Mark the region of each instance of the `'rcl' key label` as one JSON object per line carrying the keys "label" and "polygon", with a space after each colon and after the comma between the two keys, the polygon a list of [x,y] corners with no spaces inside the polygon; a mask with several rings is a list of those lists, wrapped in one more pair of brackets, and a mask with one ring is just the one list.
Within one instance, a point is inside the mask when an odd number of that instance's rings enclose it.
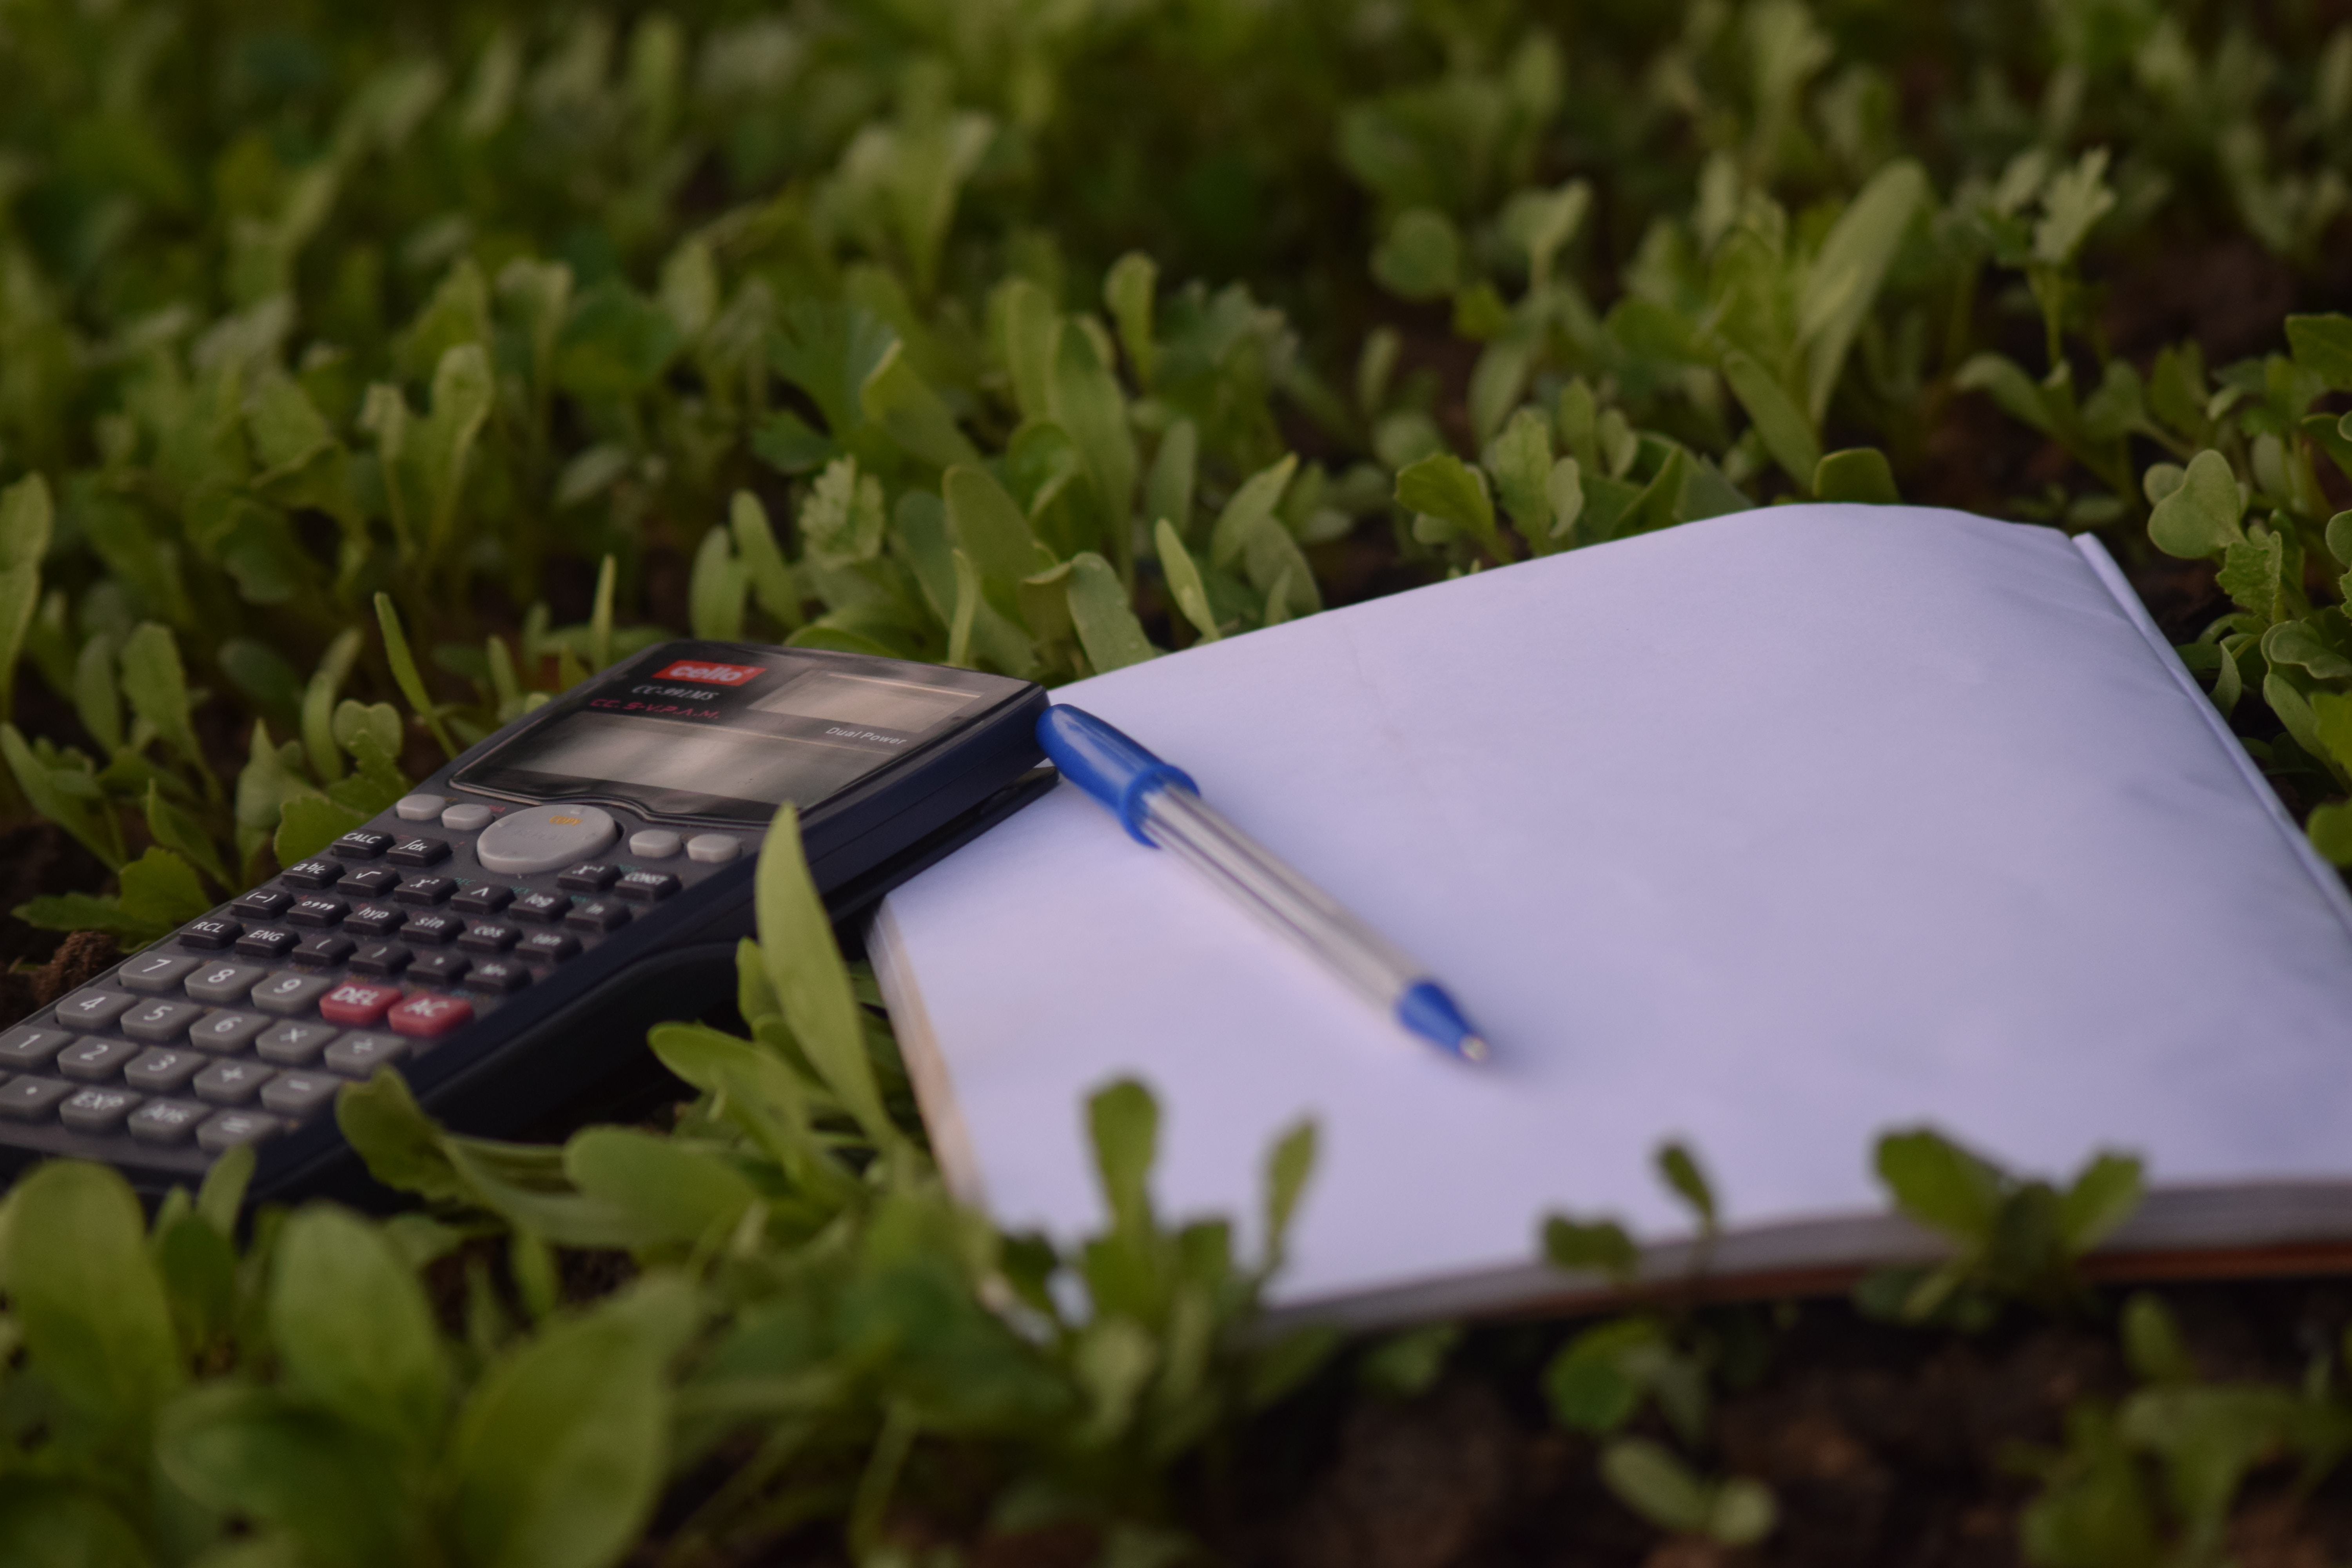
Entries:
{"label": "'rcl' key label", "polygon": [[656,672],[650,679],[677,680],[731,688],[741,686],[768,672],[764,667],[751,667],[687,660],[680,660]]}

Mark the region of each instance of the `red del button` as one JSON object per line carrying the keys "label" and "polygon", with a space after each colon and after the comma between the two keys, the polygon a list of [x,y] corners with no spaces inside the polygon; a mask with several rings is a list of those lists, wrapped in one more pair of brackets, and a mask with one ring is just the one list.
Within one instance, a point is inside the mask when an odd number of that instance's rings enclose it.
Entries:
{"label": "red del button", "polygon": [[327,1021],[344,1026],[370,1026],[383,1018],[388,1009],[400,1000],[401,993],[397,986],[373,984],[355,981],[342,983],[331,989],[320,1002],[320,1014]]}
{"label": "red del button", "polygon": [[444,994],[419,992],[391,1010],[387,1020],[393,1031],[407,1037],[432,1037],[446,1034],[471,1020],[474,1011],[467,1000]]}

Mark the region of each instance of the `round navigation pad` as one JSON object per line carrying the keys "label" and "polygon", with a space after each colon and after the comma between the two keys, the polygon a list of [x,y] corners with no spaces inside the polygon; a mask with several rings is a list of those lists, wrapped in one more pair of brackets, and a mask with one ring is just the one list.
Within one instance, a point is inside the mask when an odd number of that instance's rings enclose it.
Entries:
{"label": "round navigation pad", "polygon": [[557,868],[591,857],[618,837],[618,826],[609,814],[594,806],[580,805],[546,805],[511,812],[483,831],[474,848],[485,869],[509,875],[530,874]]}

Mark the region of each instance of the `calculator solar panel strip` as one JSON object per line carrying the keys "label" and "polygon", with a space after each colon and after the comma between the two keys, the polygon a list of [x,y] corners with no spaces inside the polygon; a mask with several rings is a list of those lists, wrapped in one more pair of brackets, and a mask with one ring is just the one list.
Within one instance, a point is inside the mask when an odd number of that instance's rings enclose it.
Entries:
{"label": "calculator solar panel strip", "polygon": [[697,641],[648,649],[472,747],[375,819],[0,1035],[0,1174],[58,1155],[105,1161],[150,1195],[197,1179],[216,1155],[241,1142],[257,1145],[256,1198],[331,1193],[364,1202],[378,1197],[332,1120],[335,1090],[394,1062],[428,1110],[458,1131],[510,1137],[647,1057],[643,1034],[652,1022],[700,1016],[733,998],[735,942],[753,931],[752,885],[759,844],[779,802],[795,801],[813,878],[837,923],[849,921],[894,885],[1051,787],[1034,733],[1045,693],[1028,681],[859,655]]}

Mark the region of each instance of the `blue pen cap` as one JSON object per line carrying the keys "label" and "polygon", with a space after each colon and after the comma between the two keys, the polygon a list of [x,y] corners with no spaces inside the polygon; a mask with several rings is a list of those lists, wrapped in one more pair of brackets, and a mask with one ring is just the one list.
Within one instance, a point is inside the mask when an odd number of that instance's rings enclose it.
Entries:
{"label": "blue pen cap", "polygon": [[1173,786],[1196,794],[1197,786],[1186,773],[1164,762],[1110,724],[1076,707],[1059,704],[1048,708],[1037,720],[1035,734],[1039,744],[1062,774],[1104,804],[1139,843],[1151,844],[1142,831],[1145,805],[1152,792]]}

